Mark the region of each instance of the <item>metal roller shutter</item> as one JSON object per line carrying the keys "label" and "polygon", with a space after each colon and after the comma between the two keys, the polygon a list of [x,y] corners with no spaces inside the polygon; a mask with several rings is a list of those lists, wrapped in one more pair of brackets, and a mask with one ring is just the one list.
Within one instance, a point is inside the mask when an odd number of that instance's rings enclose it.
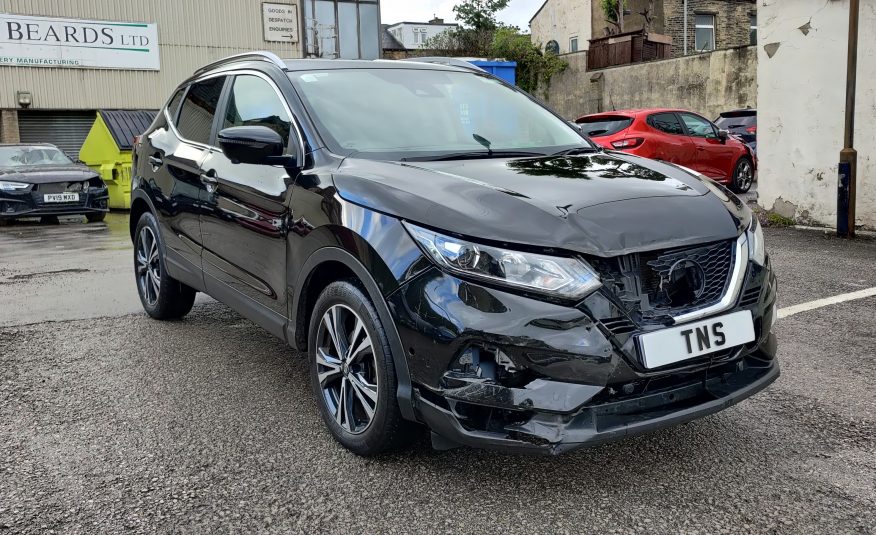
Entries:
{"label": "metal roller shutter", "polygon": [[67,111],[45,111],[19,110],[18,115],[20,139],[22,143],[50,143],[57,146],[74,159],[78,159],[80,149],[94,123],[96,116],[95,112]]}

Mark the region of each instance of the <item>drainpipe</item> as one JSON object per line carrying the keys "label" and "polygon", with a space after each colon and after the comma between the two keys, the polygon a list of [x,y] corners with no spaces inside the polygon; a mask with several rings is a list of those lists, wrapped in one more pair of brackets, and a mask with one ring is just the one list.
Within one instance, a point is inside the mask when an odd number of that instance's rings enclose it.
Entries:
{"label": "drainpipe", "polygon": [[837,236],[855,238],[856,179],[857,153],[854,147],[854,131],[857,57],[859,18],[859,0],[850,0],[846,95],[844,145],[840,155],[838,186],[837,219]]}
{"label": "drainpipe", "polygon": [[683,35],[684,33],[683,41],[684,45],[683,46],[684,52],[683,50],[684,55],[688,55],[688,0],[684,0],[683,5]]}

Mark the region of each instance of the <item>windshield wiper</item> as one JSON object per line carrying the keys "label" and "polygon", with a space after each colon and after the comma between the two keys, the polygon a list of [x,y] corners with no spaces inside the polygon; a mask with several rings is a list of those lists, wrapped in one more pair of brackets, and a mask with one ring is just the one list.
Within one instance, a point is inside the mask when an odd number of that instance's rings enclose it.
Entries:
{"label": "windshield wiper", "polygon": [[485,151],[471,151],[445,154],[433,156],[421,156],[400,158],[400,161],[406,162],[429,161],[445,161],[456,160],[479,159],[522,157],[540,157],[547,156],[543,153],[522,151],[510,150],[489,150]]}
{"label": "windshield wiper", "polygon": [[597,152],[601,152],[602,149],[597,147],[574,147],[576,148],[567,149],[553,154],[550,156],[564,156],[582,154],[588,154]]}

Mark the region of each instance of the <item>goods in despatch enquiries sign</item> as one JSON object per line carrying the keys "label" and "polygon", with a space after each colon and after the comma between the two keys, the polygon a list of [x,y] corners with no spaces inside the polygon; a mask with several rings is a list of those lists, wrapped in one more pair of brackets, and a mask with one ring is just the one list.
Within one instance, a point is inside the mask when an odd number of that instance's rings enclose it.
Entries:
{"label": "goods in despatch enquiries sign", "polygon": [[297,5],[277,3],[262,3],[264,34],[264,40],[268,42],[277,42],[298,43],[298,24]]}
{"label": "goods in despatch enquiries sign", "polygon": [[122,69],[135,70],[160,70],[160,57],[158,45],[157,24],[100,21],[8,14],[0,13],[0,66]]}

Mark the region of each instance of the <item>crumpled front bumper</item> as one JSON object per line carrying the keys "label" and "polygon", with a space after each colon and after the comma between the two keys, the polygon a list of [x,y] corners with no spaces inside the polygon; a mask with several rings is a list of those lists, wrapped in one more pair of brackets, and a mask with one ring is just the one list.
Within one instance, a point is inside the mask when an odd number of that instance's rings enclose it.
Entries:
{"label": "crumpled front bumper", "polygon": [[20,193],[12,192],[0,192],[0,219],[7,219],[31,217],[69,215],[82,215],[92,213],[108,212],[108,191],[106,187],[99,188],[93,187],[86,192],[80,193],[81,198],[78,202],[64,203],[43,203],[40,194],[36,192],[26,191]]}
{"label": "crumpled front bumper", "polygon": [[[556,454],[668,427],[718,412],[764,389],[779,376],[775,337],[771,332],[775,312],[776,280],[770,268],[751,265],[736,307],[723,313],[749,309],[754,319],[756,339],[753,343],[657,369],[648,369],[636,352],[636,337],[644,327],[621,333],[599,318],[615,316],[619,313],[597,294],[574,308],[470,283],[433,269],[413,280],[389,297],[388,304],[405,349],[414,390],[413,401],[418,418],[433,431],[433,444],[440,449],[462,445],[519,452]],[[489,364],[494,371],[503,366],[519,371],[516,380],[460,368],[470,347],[489,347],[500,358]]]}
{"label": "crumpled front bumper", "polygon": [[[739,360],[732,371],[710,370],[712,376],[705,372],[700,373],[703,379],[673,388],[620,400],[585,404],[571,412],[563,413],[535,411],[525,422],[505,427],[506,433],[487,432],[466,428],[453,409],[443,407],[423,397],[419,391],[415,393],[416,407],[424,423],[437,435],[436,445],[448,447],[459,445],[524,453],[558,454],[581,448],[618,440],[688,422],[723,410],[761,391],[778,378],[780,373],[778,363],[775,359],[765,360],[756,354]],[[558,401],[576,399],[582,385],[546,381],[541,394],[553,396]],[[531,403],[534,408],[538,405],[517,388],[508,400],[508,407],[515,404],[518,411]],[[457,400],[451,395],[446,398],[452,408]],[[485,395],[480,401],[489,402],[498,398]]]}

